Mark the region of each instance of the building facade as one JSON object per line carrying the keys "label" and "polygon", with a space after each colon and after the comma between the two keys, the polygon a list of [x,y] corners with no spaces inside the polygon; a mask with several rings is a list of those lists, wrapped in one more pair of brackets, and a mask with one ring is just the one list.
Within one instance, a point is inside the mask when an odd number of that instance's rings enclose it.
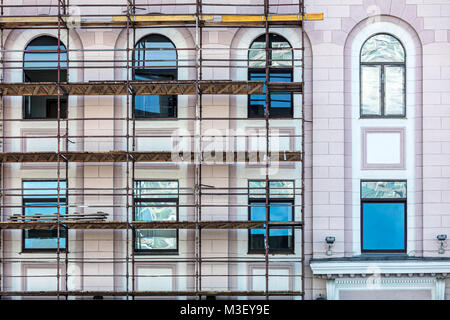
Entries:
{"label": "building facade", "polygon": [[221,5],[213,1],[201,1],[196,5],[166,4],[162,1],[108,1],[93,7],[81,1],[34,2],[4,1],[2,9],[2,165],[1,294],[4,299],[53,298],[80,299],[98,297],[117,299],[142,298],[251,298],[258,297],[300,299],[448,299],[450,292],[450,253],[447,249],[450,159],[450,0],[336,0],[274,1],[237,1],[235,5]]}

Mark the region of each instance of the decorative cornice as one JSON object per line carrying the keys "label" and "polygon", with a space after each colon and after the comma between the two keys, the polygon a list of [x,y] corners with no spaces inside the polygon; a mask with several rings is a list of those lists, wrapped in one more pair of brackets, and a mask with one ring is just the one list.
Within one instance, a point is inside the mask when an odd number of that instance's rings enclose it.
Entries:
{"label": "decorative cornice", "polygon": [[450,272],[450,261],[426,261],[420,260],[418,261],[311,261],[310,266],[314,276],[321,278],[327,279],[349,277],[364,277],[376,274],[385,277],[420,277],[429,276],[441,278],[445,278]]}

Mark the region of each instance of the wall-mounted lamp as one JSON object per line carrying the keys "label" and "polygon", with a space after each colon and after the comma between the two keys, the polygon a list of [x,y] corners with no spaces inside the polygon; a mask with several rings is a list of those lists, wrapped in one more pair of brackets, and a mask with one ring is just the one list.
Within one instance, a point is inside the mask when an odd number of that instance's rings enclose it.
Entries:
{"label": "wall-mounted lamp", "polygon": [[326,253],[326,255],[331,256],[332,254],[332,250],[331,250],[333,246],[335,241],[335,237],[331,236],[327,236],[325,239],[326,242],[328,246]]}
{"label": "wall-mounted lamp", "polygon": [[443,254],[445,253],[445,249],[447,246],[447,241],[446,243],[447,237],[447,235],[445,234],[439,234],[441,235],[437,235],[437,239],[440,243],[439,251],[439,254]]}
{"label": "wall-mounted lamp", "polygon": [[323,294],[319,294],[317,298],[316,296],[316,300],[327,300]]}

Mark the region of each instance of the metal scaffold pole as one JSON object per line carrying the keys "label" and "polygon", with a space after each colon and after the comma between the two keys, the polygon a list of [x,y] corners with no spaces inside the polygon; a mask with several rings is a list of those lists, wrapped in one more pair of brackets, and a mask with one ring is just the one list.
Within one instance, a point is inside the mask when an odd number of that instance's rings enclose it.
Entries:
{"label": "metal scaffold pole", "polygon": [[[4,241],[3,239],[4,235],[4,231],[0,228],[0,257],[1,261],[0,270],[0,292],[5,291],[4,288],[5,287],[3,273],[4,275]],[[0,64],[2,68],[0,72],[0,83],[4,83],[4,47],[4,31],[3,26],[0,25]],[[3,206],[4,204],[4,200],[3,189],[5,188],[4,181],[4,164],[0,162],[0,183],[2,190],[0,194],[0,203],[2,207],[0,210],[0,221],[4,222],[5,216],[4,210]],[[5,115],[4,108],[4,102],[3,93],[0,93],[0,110],[2,119],[1,132],[2,138],[0,142],[0,149],[3,153],[4,149]],[[4,15],[3,0],[1,0],[0,17]],[[0,294],[0,300],[2,297]]]}
{"label": "metal scaffold pole", "polygon": [[[69,291],[69,261],[68,252],[69,234],[68,230],[64,224],[64,228],[66,237],[65,260],[64,264],[65,268],[64,277],[65,291]],[[65,55],[66,59],[67,79],[69,79],[70,69],[70,59],[69,55],[70,45],[70,30],[65,19],[64,25],[66,28],[66,51]],[[70,204],[69,193],[70,184],[69,177],[69,163],[66,158],[64,158],[65,166],[65,193],[66,205]],[[65,130],[65,150],[68,151],[69,149],[69,120],[68,122],[69,114],[69,98],[67,98],[66,105]],[[69,0],[61,0],[63,5],[62,9],[63,17],[67,18],[68,16]],[[67,206],[64,212],[69,213]],[[68,300],[68,296],[66,294],[66,300]]]}
{"label": "metal scaffold pole", "polygon": [[[1,167],[0,218],[0,296],[51,296],[60,299],[87,296],[109,296],[129,300],[141,296],[187,296],[201,300],[210,296],[247,297],[305,297],[305,236],[303,229],[305,218],[305,97],[304,93],[305,59],[303,20],[320,20],[320,16],[306,15],[303,1],[286,4],[271,4],[270,0],[258,3],[240,4],[237,15],[222,14],[228,4],[197,0],[187,3],[159,3],[161,13],[154,12],[156,5],[130,1],[108,4],[76,3],[79,10],[89,12],[95,7],[99,15],[80,14],[79,33],[71,29],[68,0],[59,0],[48,5],[37,4],[20,6],[0,0],[0,111],[2,115],[0,162]],[[186,213],[186,218],[163,218],[140,219],[137,215],[141,207],[168,208],[167,195],[174,195],[166,189],[152,205],[139,203],[140,194],[135,181],[159,165],[156,178],[165,176],[166,168],[177,168],[186,175],[187,185],[178,185],[176,207]],[[39,256],[19,255],[5,250],[5,230],[51,230],[56,233],[56,250]],[[295,163],[292,207],[293,219],[288,221],[271,221],[270,211],[276,186],[271,179],[274,163]],[[29,66],[24,63],[28,49],[10,47],[8,31],[26,29],[51,30],[59,47],[48,50],[53,60],[35,61]],[[280,72],[274,60],[274,46],[271,32],[288,27],[301,29],[301,48],[292,46],[292,81],[276,82],[272,73]],[[135,243],[136,230],[176,230],[178,238],[180,229],[187,230],[187,239],[176,238],[179,255],[141,255]],[[113,236],[114,245],[119,235],[123,246],[118,252],[114,246],[111,257],[91,257],[85,252],[87,245],[74,246],[69,255],[69,231],[122,230]],[[52,190],[19,188],[4,177],[14,176],[15,163],[54,163],[45,173],[53,178]],[[280,135],[296,142],[287,150],[275,150],[275,129],[270,126],[288,118],[278,115],[270,105],[276,94],[291,95],[293,115],[288,120],[296,124],[295,132]],[[219,30],[258,29],[266,45],[255,48],[214,46],[217,29],[210,35],[207,28],[230,28]],[[30,119],[2,109],[4,101],[11,110],[17,97],[52,97],[56,113],[50,118]],[[135,38],[145,29],[146,34],[157,32],[158,28],[179,28],[186,32],[187,47],[139,47]],[[83,165],[112,165],[113,186],[80,187],[77,164]],[[216,102],[211,95],[247,95],[249,104],[256,95],[263,110],[258,118],[240,113],[246,105],[241,98],[230,99],[226,115],[211,116],[208,107]],[[271,230],[302,230],[293,256],[279,255],[270,244]],[[136,104],[143,95],[148,105],[175,95],[180,111],[172,118],[147,116]],[[238,129],[251,124],[265,133],[258,142],[258,152],[251,151],[249,133],[209,135],[207,130],[224,120],[231,130],[231,119]],[[141,274],[141,264],[146,266],[175,265],[171,281],[187,288],[158,291],[151,286],[167,276],[158,274]],[[117,47],[91,46],[77,48],[78,38],[91,31],[102,29],[117,35]],[[56,196],[47,207],[57,209],[50,216],[25,212],[25,197],[54,193],[56,175]],[[112,116],[95,116],[95,106],[79,104],[76,96],[124,97],[114,101]],[[81,267],[80,277],[81,289],[89,277],[113,278],[114,289],[89,291],[73,288],[77,274],[69,271],[69,267]],[[215,246],[205,230],[235,230],[239,241],[231,242],[234,235],[230,231],[227,240],[227,254],[210,256],[208,248]],[[15,264],[32,263],[56,266],[56,275],[7,274],[4,270]],[[284,263],[292,264],[294,273],[286,275],[294,284],[283,290],[272,290],[271,269]],[[259,205],[266,214],[253,221],[250,184],[241,188],[240,179],[250,180],[256,173],[261,183]],[[16,291],[15,283],[26,283],[29,277],[46,277],[56,280],[56,287],[50,291]],[[53,81],[16,80],[10,74],[27,74],[29,68],[43,63],[50,66]],[[221,151],[208,152],[210,138],[246,138],[244,150],[237,146],[230,153]],[[228,165],[228,183],[225,187],[205,185],[214,162]],[[185,152],[174,151],[176,143],[164,143],[174,136],[164,125],[170,121],[175,128],[187,128],[191,131],[176,138],[188,140],[193,149]],[[255,229],[261,238],[257,254],[241,253],[240,235]],[[50,151],[29,152],[25,144],[39,146],[40,139],[56,141],[56,147]],[[116,150],[86,151],[89,138],[100,146],[104,139],[111,139]],[[114,74],[114,79],[102,80],[76,81],[78,73],[89,73],[89,77],[102,72]],[[176,77],[163,68],[167,63],[173,68],[173,60],[164,59],[169,49],[184,53],[176,59]],[[250,50],[258,50],[258,80],[251,80]],[[229,290],[208,290],[211,280],[227,277]],[[26,127],[30,122],[49,131],[36,134],[13,130],[15,126]],[[240,164],[246,171],[234,186],[231,164],[239,168]],[[87,273],[89,264],[99,265],[98,270],[107,270],[108,264],[113,264],[113,272]],[[255,290],[249,284],[241,285],[246,277],[257,277],[261,289]],[[229,209],[228,218],[219,221],[209,213]],[[168,14],[170,6],[187,8],[186,14]],[[291,15],[273,14],[280,6],[288,6]],[[150,290],[142,290],[139,280],[147,277]],[[34,13],[27,16],[14,16],[23,7]],[[112,220],[105,211],[92,214],[91,210],[111,210],[115,214]],[[41,16],[36,14],[42,7],[49,8],[49,15]],[[258,265],[259,275],[251,274],[249,265]],[[261,171],[253,171],[248,163],[256,161]],[[226,265],[226,271],[216,272],[216,265]],[[174,155],[179,155],[184,166],[175,163]],[[113,121],[113,133],[103,127]],[[151,243],[158,236],[145,235]],[[81,179],[91,178],[84,169]],[[113,201],[95,200],[101,195]],[[218,153],[223,153],[223,162],[218,161]],[[96,126],[88,127],[89,121],[96,121]],[[183,70],[184,77],[178,78],[178,71]],[[150,13],[136,11],[151,8]],[[230,50],[227,57],[220,50]],[[215,199],[227,198],[225,204]],[[183,253],[185,242],[189,252]],[[137,68],[145,69],[146,77]],[[249,214],[242,219],[241,211]],[[295,52],[301,52],[301,58],[296,57]],[[293,77],[301,74],[301,81]]]}
{"label": "metal scaffold pole", "polygon": [[[195,163],[194,168],[195,176],[194,180],[195,204],[195,219],[196,223],[195,234],[195,256],[196,260],[195,271],[195,288],[197,295],[202,289],[202,275],[201,252],[201,234],[202,234],[200,226],[201,216],[202,197],[201,193],[202,160],[202,91],[200,87],[200,82],[202,78],[202,25],[200,19],[202,11],[202,4],[201,0],[196,0],[196,14],[195,37],[195,49],[196,93],[195,124],[195,141],[194,145]],[[198,299],[201,299],[201,295],[198,295]]]}
{"label": "metal scaffold pole", "polygon": [[[132,170],[131,179],[132,183],[131,194],[131,213],[132,221],[136,220],[135,219],[135,181],[135,173],[136,167],[135,162],[135,158],[131,155],[132,161]],[[130,87],[130,91],[132,98],[132,103],[131,101],[132,111],[131,113],[132,117],[132,151],[134,152],[136,149],[136,121],[135,110],[134,106],[135,100],[135,94],[134,90]],[[135,251],[133,246],[131,251],[132,265],[132,292],[136,292],[135,261]],[[132,29],[132,44],[131,53],[133,64],[134,66],[135,56],[136,34],[134,19],[131,23]],[[131,0],[131,5],[133,16],[136,12],[135,0]],[[132,225],[132,237],[134,240],[135,233],[135,229]],[[131,71],[134,79],[134,74],[135,70],[134,67]],[[135,299],[134,293],[132,296],[133,300]]]}
{"label": "metal scaffold pole", "polygon": [[[126,17],[127,21],[126,22],[126,87],[127,87],[126,104],[126,171],[126,238],[126,300],[129,300],[130,289],[130,285],[129,281],[130,275],[129,267],[130,259],[130,199],[130,152],[130,140],[129,142],[130,134],[130,66],[130,24],[132,24],[131,14],[132,8],[131,0],[127,0]],[[131,249],[133,252],[134,248]]]}
{"label": "metal scaffold pole", "polygon": [[[305,76],[305,34],[303,22],[306,16],[304,4],[304,0],[299,0],[299,9],[300,15],[302,19],[299,23],[301,30],[301,75],[302,90],[301,107],[302,112],[301,121],[301,164],[300,164],[302,168],[301,173],[301,221],[304,223],[305,219],[305,94],[304,90]],[[306,299],[304,293],[305,291],[305,238],[304,225],[302,226],[301,233],[301,278],[301,284],[302,300]]]}
{"label": "metal scaffold pole", "polygon": [[[61,225],[60,221],[61,215],[61,201],[60,197],[61,189],[61,124],[61,93],[62,93],[60,85],[61,85],[61,25],[62,21],[61,2],[63,0],[58,0],[58,12],[57,35],[57,106],[57,155],[58,153],[57,162],[57,186],[56,190],[57,194],[57,249],[56,253],[57,257],[57,265],[56,269],[57,279],[57,299],[60,300],[61,278],[61,263],[60,259],[61,251]],[[64,245],[67,252],[67,240]],[[64,208],[67,210],[67,207]]]}
{"label": "metal scaffold pole", "polygon": [[265,111],[264,115],[265,121],[265,148],[266,152],[265,157],[265,220],[265,237],[264,241],[265,249],[265,297],[267,301],[269,298],[269,234],[270,207],[269,198],[270,194],[269,169],[270,164],[269,159],[269,120],[270,98],[269,87],[268,85],[270,81],[270,65],[271,61],[270,54],[269,19],[269,0],[264,0],[265,31]]}

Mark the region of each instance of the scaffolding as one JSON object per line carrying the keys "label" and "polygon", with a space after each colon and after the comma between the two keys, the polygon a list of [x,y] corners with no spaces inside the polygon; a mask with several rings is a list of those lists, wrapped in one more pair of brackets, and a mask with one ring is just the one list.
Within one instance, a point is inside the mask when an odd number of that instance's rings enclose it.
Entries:
{"label": "scaffolding", "polygon": [[[294,188],[294,196],[301,196],[301,204],[294,204],[301,212],[301,221],[270,221],[270,165],[274,162],[301,162],[305,159],[304,118],[304,40],[303,21],[308,20],[323,20],[321,13],[306,13],[302,0],[286,4],[266,0],[255,3],[224,4],[219,2],[199,0],[183,3],[142,3],[137,0],[126,0],[126,3],[98,4],[77,1],[59,0],[45,4],[16,5],[13,1],[1,0],[0,10],[1,76],[0,86],[2,121],[2,149],[0,153],[1,173],[1,198],[2,218],[0,222],[0,246],[4,246],[3,233],[14,229],[57,229],[56,257],[45,258],[1,258],[0,296],[53,296],[57,299],[82,296],[107,296],[124,298],[176,296],[201,298],[207,296],[259,296],[268,299],[272,296],[304,297],[304,232],[301,232],[301,257],[281,260],[295,262],[300,269],[301,290],[274,291],[269,288],[269,266],[276,258],[271,257],[268,238],[271,228],[302,229],[304,220],[304,165],[301,165],[301,185]],[[194,134],[186,136],[193,139],[193,152],[175,152],[180,162],[190,163],[193,169],[194,185],[190,188],[180,188],[183,195],[193,197],[193,204],[178,205],[193,210],[194,219],[173,221],[134,221],[136,163],[165,163],[173,161],[174,150],[150,151],[136,150],[136,123],[140,121],[158,121],[159,119],[139,119],[133,113],[132,102],[135,95],[189,95],[195,97],[194,116],[175,119],[192,122]],[[216,261],[227,264],[248,262],[248,258],[202,257],[202,230],[263,229],[265,234],[264,251],[264,268],[265,290],[203,290],[202,279],[211,275],[202,275],[202,265]],[[165,259],[148,257],[138,261],[164,263],[180,262],[193,264],[194,272],[185,276],[193,281],[192,290],[156,291],[144,291],[136,289],[135,252],[130,245],[135,229],[185,229],[194,231],[194,252],[192,257],[184,258],[169,257]],[[203,122],[219,120],[235,121],[252,119],[237,117],[204,117],[204,95],[246,95],[265,94],[264,125],[265,152],[235,151],[226,153],[203,151]],[[125,290],[68,290],[70,263],[90,263],[89,259],[69,257],[69,250],[60,248],[61,232],[72,230],[121,230],[125,232],[125,259],[117,258],[103,263],[125,263],[125,273],[112,276],[125,278]],[[205,208],[224,207],[224,205],[204,204],[204,197],[217,195],[236,196],[249,194],[249,188],[211,188],[202,182],[202,169],[206,166],[214,166],[215,162],[228,164],[256,162],[264,165],[266,220],[203,220],[202,214]],[[194,56],[176,67],[194,70],[195,80],[159,81],[137,81],[131,78],[134,68],[135,51],[152,49],[136,49],[136,30],[143,28],[154,30],[163,27],[188,27],[194,36],[195,48],[175,48],[189,52]],[[205,78],[204,71],[211,67],[242,68],[242,60],[204,58],[204,28],[261,28],[265,36],[265,81],[214,80]],[[11,205],[3,200],[8,197],[22,197],[24,190],[5,187],[4,167],[12,163],[45,162],[56,164],[57,188],[56,220],[52,221],[26,220],[8,221],[4,210],[24,207]],[[56,28],[58,44],[57,82],[5,82],[7,72],[24,69],[23,61],[4,59],[7,53],[24,51],[5,48],[4,32],[22,28],[43,30]],[[5,127],[24,120],[7,118],[3,109],[4,99],[9,96],[50,96],[57,96],[56,134],[34,136],[18,135],[5,135]],[[70,60],[71,54],[89,49],[71,49],[70,36],[73,29],[70,9],[74,5],[81,9],[102,8],[106,14],[81,14],[76,22],[80,30],[122,29],[125,33],[126,49],[110,49],[126,55],[126,59],[114,59],[111,66],[100,60]],[[270,150],[271,121],[284,119],[271,116],[269,110],[271,92],[301,94],[301,116],[290,120],[297,120],[301,127],[301,135],[289,134],[284,137],[301,139],[301,150]],[[300,51],[301,59],[293,59],[293,67],[301,66],[301,82],[270,82],[271,49],[268,36],[276,28],[295,27],[301,34],[301,48],[292,48],[292,52]],[[56,261],[56,291],[14,291],[5,289],[6,278],[5,265],[26,260],[35,261]],[[82,189],[71,187],[69,183],[69,165],[74,162],[87,163],[124,163],[126,187]],[[114,202],[108,208],[125,208],[127,220],[85,221],[65,220],[62,210],[79,207],[69,197],[88,196],[90,192],[101,192],[108,196],[126,197],[125,205]],[[90,96],[125,96],[126,117],[62,117],[62,96]],[[126,79],[79,82],[62,81],[63,64],[68,73],[88,68],[125,69]],[[70,124],[86,121],[120,121],[125,124],[125,134],[100,135],[72,134]],[[125,150],[99,151],[70,151],[74,139],[85,140],[107,138],[125,140]],[[57,147],[53,152],[16,152],[3,150],[8,141],[55,138]],[[214,10],[220,10],[237,5],[256,14],[223,14]],[[42,16],[17,14],[19,8],[34,10],[45,8],[50,12]],[[139,135],[139,138],[166,138],[171,136],[158,134],[154,135]],[[161,12],[138,14],[143,8],[152,11],[159,8]],[[66,50],[61,49],[63,30],[66,35]],[[225,207],[250,207],[246,204],[229,204]],[[166,13],[175,7],[185,13]],[[275,13],[281,8],[288,8],[288,14]],[[65,204],[60,203],[62,191],[66,200]],[[60,60],[65,52],[68,61]],[[64,180],[67,185],[63,189],[60,182]],[[242,50],[237,47],[228,50]]]}

